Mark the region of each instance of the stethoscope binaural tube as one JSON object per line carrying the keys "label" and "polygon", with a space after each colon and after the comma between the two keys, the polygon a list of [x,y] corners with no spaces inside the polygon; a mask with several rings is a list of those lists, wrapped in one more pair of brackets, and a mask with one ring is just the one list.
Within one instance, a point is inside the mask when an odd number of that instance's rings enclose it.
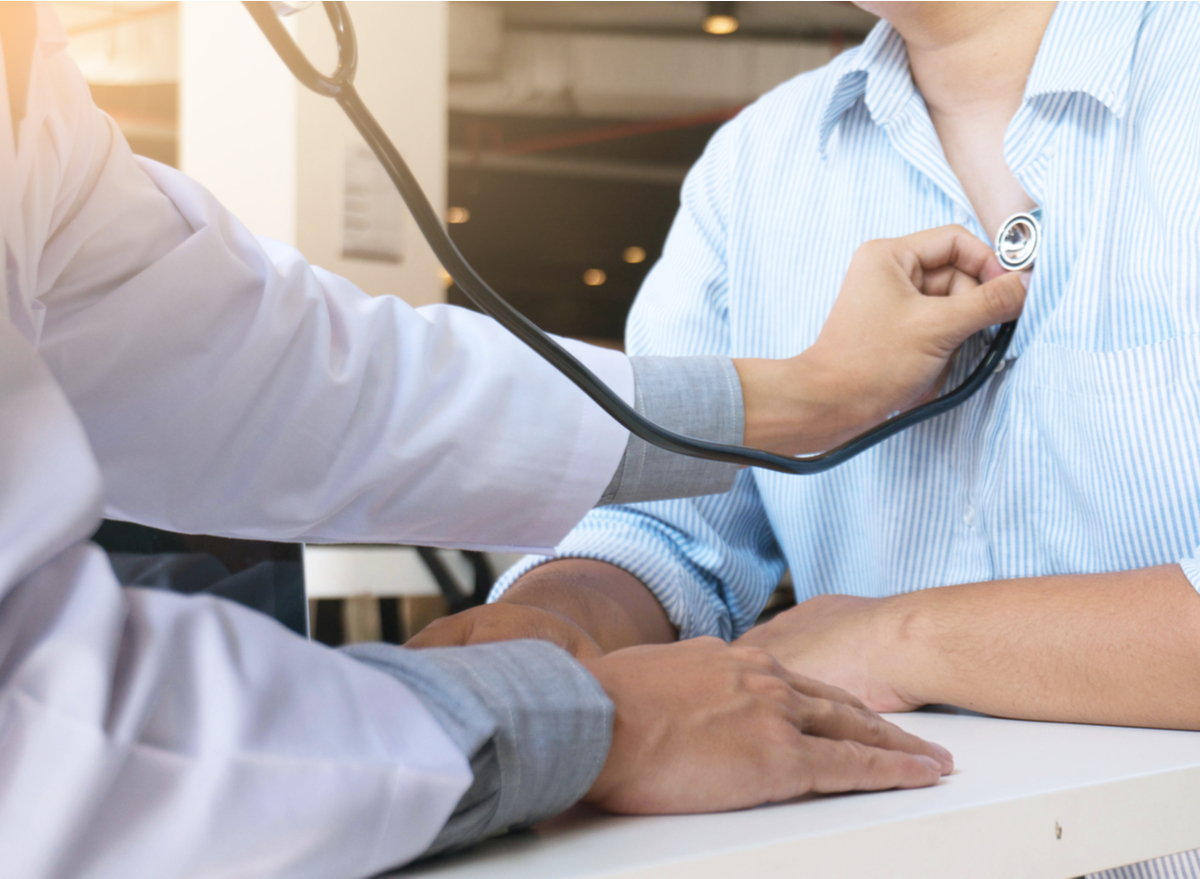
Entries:
{"label": "stethoscope binaural tube", "polygon": [[901,431],[955,408],[977,392],[1003,360],[1016,326],[1016,320],[1002,324],[977,368],[956,388],[931,402],[891,417],[874,428],[826,452],[812,456],[789,457],[740,446],[722,444],[683,436],[654,424],[632,408],[579,361],[491,289],[459,252],[407,165],[353,87],[358,52],[352,24],[344,2],[322,3],[335,33],[339,57],[337,69],[327,77],[312,66],[284,28],[271,2],[247,2],[243,3],[290,71],[309,89],[336,100],[382,164],[407,205],[417,225],[449,275],[468,298],[565,375],[606,412],[635,435],[652,444],[678,454],[794,474],[814,474],[829,470]]}

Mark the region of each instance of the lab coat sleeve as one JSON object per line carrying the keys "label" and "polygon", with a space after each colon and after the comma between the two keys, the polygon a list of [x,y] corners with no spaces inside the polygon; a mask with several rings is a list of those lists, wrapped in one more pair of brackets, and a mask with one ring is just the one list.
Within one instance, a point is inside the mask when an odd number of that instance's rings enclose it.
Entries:
{"label": "lab coat sleeve", "polygon": [[0,691],[0,839],[5,875],[27,877],[89,877],[253,875],[349,879],[368,876],[416,857],[433,842],[472,779],[467,761],[410,690],[392,678],[293,634],[268,618],[223,600],[119,587],[100,549],[80,543],[10,591],[0,623],[6,679]]}
{"label": "lab coat sleeve", "polygon": [[29,343],[0,317],[0,641],[0,876],[24,879],[100,879],[271,876],[293,879],[359,879],[410,859],[429,847],[472,781],[465,756],[409,688],[390,676],[290,633],[271,619],[226,601],[119,587],[103,551],[85,541],[98,522],[102,485],[80,424]]}
{"label": "lab coat sleeve", "polygon": [[[133,156],[113,124],[92,105],[77,71],[57,67],[64,118],[54,146],[62,161],[44,252],[26,282],[43,317],[38,348],[83,422],[106,481],[106,515],[182,532],[307,542],[395,542],[497,549],[549,548],[598,501],[622,457],[629,435],[563,377],[489,318],[447,305],[413,309],[396,296],[369,297],[343,279],[310,265],[292,248],[255,238],[199,185],[172,169]],[[628,359],[617,352],[566,342],[574,353],[630,402],[634,383]]]}

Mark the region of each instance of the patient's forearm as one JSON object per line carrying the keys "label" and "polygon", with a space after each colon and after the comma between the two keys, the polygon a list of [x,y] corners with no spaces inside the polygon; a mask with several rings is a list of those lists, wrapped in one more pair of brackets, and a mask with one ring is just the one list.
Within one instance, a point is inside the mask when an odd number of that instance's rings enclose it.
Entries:
{"label": "patient's forearm", "polygon": [[1043,577],[930,589],[888,599],[893,638],[893,672],[896,685],[918,703],[949,703],[993,714],[1032,719],[1200,729],[1200,598],[1177,564],[1110,574]]}
{"label": "patient's forearm", "polygon": [[502,596],[501,601],[538,607],[550,611],[570,620],[592,636],[605,652],[639,644],[671,642],[677,639],[677,633],[657,599],[638,579],[622,569],[608,563],[585,559],[563,559],[539,566],[523,576]]}

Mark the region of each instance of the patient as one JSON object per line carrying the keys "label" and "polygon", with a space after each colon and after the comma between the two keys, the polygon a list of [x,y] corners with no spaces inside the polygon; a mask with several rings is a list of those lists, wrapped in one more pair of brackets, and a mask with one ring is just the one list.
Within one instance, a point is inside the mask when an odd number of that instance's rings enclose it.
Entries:
{"label": "patient", "polygon": [[[879,711],[946,702],[1010,717],[1200,730],[1200,278],[1200,56],[1194,51],[1200,8],[1191,4],[879,4],[862,4],[886,18],[860,47],[774,90],[722,129],[690,175],[662,259],[647,279],[630,318],[626,343],[632,354],[786,357],[814,343],[853,253],[864,242],[957,222],[985,240],[1015,211],[1043,207],[1045,239],[1005,367],[966,405],[890,440],[834,471],[808,478],[745,469],[728,495],[596,510],[559,546],[560,559],[528,558],[498,584],[499,602],[429,629],[423,643],[458,643],[539,633],[583,654],[710,633],[766,647],[793,670],[846,688]],[[786,566],[801,604],[762,627],[751,628]],[[1138,875],[1200,876],[1200,857],[1191,852],[1138,868]],[[977,337],[957,357],[952,384],[973,368],[988,340]]]}

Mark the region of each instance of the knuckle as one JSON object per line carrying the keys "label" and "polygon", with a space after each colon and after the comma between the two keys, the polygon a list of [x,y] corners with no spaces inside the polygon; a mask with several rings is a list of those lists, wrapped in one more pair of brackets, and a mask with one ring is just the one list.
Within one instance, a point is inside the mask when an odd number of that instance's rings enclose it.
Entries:
{"label": "knuckle", "polygon": [[890,253],[891,243],[889,239],[874,239],[862,243],[856,250],[855,255],[855,259],[860,258],[869,261],[875,261],[885,256]]}
{"label": "knuckle", "polygon": [[774,702],[784,704],[790,704],[794,693],[791,687],[781,678],[774,676],[757,676],[755,680],[755,688],[758,694]]}
{"label": "knuckle", "polygon": [[757,668],[771,668],[775,661],[768,651],[760,647],[739,645],[729,648],[739,661]]}
{"label": "knuckle", "polygon": [[762,724],[762,729],[759,739],[770,751],[776,752],[794,749],[800,738],[799,732],[785,719],[774,710],[767,712],[767,716]]}
{"label": "knuckle", "polygon": [[878,715],[862,710],[858,710],[859,721],[864,739],[873,742],[881,741],[886,738],[888,732],[887,725]]}
{"label": "knuckle", "polygon": [[831,700],[817,698],[807,700],[805,714],[807,728],[828,730],[838,717],[838,708]]}
{"label": "knuckle", "polygon": [[878,757],[878,753],[860,742],[853,740],[845,740],[843,743],[851,755],[855,763],[867,769],[877,765]]}

